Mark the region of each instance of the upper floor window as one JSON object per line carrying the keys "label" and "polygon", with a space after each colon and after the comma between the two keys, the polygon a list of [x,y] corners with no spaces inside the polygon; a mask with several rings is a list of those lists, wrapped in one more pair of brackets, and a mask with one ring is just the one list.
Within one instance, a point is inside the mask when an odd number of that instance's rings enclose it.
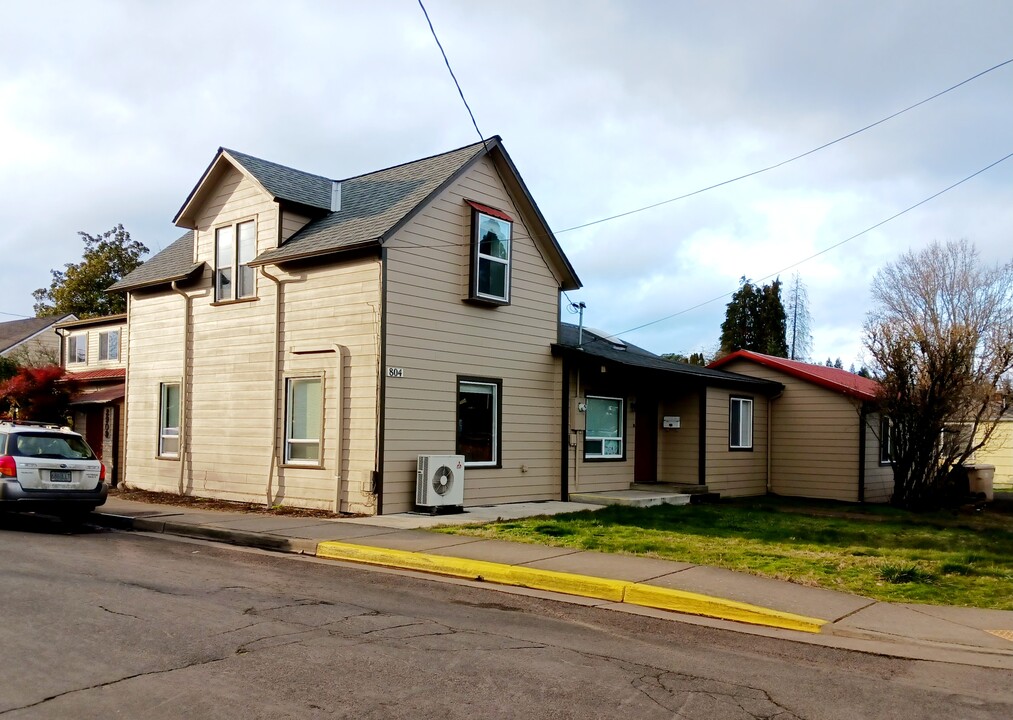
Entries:
{"label": "upper floor window", "polygon": [[507,304],[510,300],[511,255],[512,235],[512,219],[504,213],[484,205],[469,202],[473,209],[472,226],[472,261],[470,287],[470,298],[497,304]]}
{"label": "upper floor window", "polygon": [[731,397],[730,402],[729,427],[729,449],[751,450],[753,446],[753,399]]}
{"label": "upper floor window", "polygon": [[78,335],[72,335],[68,337],[67,352],[67,364],[87,363],[87,348],[88,334],[80,334]]}
{"label": "upper floor window", "polygon": [[256,256],[256,234],[254,221],[245,221],[233,225],[217,228],[215,232],[215,301],[225,301],[253,297],[255,293],[255,271],[249,264]]}
{"label": "upper floor window", "polygon": [[119,348],[120,332],[118,329],[99,333],[99,361],[114,360],[119,360]]}

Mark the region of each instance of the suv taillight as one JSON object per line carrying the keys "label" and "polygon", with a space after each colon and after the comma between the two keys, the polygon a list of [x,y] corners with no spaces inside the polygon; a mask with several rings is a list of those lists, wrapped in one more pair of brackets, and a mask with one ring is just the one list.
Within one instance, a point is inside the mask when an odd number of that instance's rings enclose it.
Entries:
{"label": "suv taillight", "polygon": [[106,477],[106,467],[104,463],[100,463],[100,475],[99,477],[100,481],[104,481]]}
{"label": "suv taillight", "polygon": [[11,455],[0,456],[0,477],[4,477],[17,478],[17,468],[15,460]]}

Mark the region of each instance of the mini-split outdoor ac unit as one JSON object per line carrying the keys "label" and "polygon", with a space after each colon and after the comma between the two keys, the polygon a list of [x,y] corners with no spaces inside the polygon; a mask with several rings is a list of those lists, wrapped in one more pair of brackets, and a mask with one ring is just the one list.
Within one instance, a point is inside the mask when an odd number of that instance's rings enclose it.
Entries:
{"label": "mini-split outdoor ac unit", "polygon": [[442,507],[463,506],[464,466],[465,459],[463,455],[418,455],[416,505],[434,510]]}

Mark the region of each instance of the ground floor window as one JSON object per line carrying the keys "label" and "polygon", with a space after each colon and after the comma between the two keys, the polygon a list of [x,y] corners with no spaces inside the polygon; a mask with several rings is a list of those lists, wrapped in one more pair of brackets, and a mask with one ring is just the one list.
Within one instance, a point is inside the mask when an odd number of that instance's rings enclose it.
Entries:
{"label": "ground floor window", "polygon": [[890,437],[891,423],[889,417],[885,416],[881,416],[880,423],[880,456],[879,460],[880,464],[887,465],[891,463],[891,441]]}
{"label": "ground floor window", "polygon": [[729,449],[748,450],[753,449],[753,400],[748,398],[741,398],[731,397],[730,402],[729,429]]}
{"label": "ground floor window", "polygon": [[159,457],[169,457],[174,458],[179,456],[180,442],[180,410],[181,384],[177,382],[160,383],[160,412],[158,453]]}
{"label": "ground floor window", "polygon": [[500,380],[470,379],[459,379],[457,399],[457,427],[456,454],[463,455],[467,466],[486,466],[495,467],[500,465],[500,410],[499,405],[501,386]]}
{"label": "ground floor window", "polygon": [[318,465],[320,461],[320,451],[323,403],[322,392],[322,379],[318,377],[309,378],[287,378],[285,425],[285,462],[289,464]]}
{"label": "ground floor window", "polygon": [[586,409],[584,450],[586,459],[621,459],[624,455],[624,426],[623,399],[617,398],[587,396]]}

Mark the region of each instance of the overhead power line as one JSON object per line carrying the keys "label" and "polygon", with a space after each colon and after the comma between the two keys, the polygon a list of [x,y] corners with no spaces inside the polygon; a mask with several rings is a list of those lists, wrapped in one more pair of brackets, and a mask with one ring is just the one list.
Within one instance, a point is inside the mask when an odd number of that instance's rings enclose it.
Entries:
{"label": "overhead power line", "polygon": [[808,156],[871,129],[948,93],[972,81],[1013,62],[1012,58],[995,65],[916,103],[856,130],[807,151],[771,165],[671,198],[592,221],[555,231],[557,235],[603,223],[645,211],[681,200],[773,170]]}
{"label": "overhead power line", "polygon": [[[1013,157],[1013,153],[1008,154],[945,188],[847,238],[825,248],[814,254],[790,264],[759,279],[759,282],[770,279],[841,246],[923,205]],[[660,323],[685,314],[733,295],[735,291],[730,291],[679,311],[625,330],[614,334],[620,336]]]}

